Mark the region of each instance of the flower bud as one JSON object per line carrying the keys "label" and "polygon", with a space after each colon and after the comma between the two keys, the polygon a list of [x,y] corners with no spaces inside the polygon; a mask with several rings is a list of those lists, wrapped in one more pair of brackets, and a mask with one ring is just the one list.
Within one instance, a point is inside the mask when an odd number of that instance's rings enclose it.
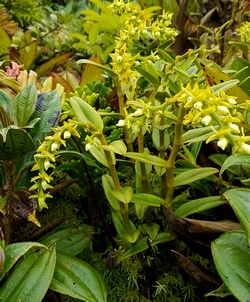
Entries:
{"label": "flower bud", "polygon": [[228,114],[229,113],[229,109],[227,107],[220,105],[218,107],[217,105],[217,110],[224,114]]}
{"label": "flower bud", "polygon": [[201,121],[202,121],[202,123],[206,125],[206,126],[210,124],[212,119],[211,116],[207,115],[208,116],[203,117]]}
{"label": "flower bud", "polygon": [[199,109],[201,109],[203,105],[203,103],[199,101],[195,103],[194,104],[194,108]]}
{"label": "flower bud", "polygon": [[125,126],[125,120],[119,120],[117,124],[116,125],[117,127],[121,127]]}
{"label": "flower bud", "polygon": [[250,145],[245,143],[242,143],[241,147],[243,151],[244,152],[248,154],[250,154]]}
{"label": "flower bud", "polygon": [[65,131],[63,135],[64,139],[66,139],[71,137],[71,133],[69,131]]}
{"label": "flower bud", "polygon": [[238,125],[234,124],[230,122],[228,125],[232,131],[232,132],[236,133],[240,133],[240,129],[239,129]]}
{"label": "flower bud", "polygon": [[229,104],[234,105],[238,104],[237,103],[237,101],[233,98],[232,97],[228,98],[228,100]]}
{"label": "flower bud", "polygon": [[217,146],[221,148],[223,150],[225,150],[226,146],[227,148],[228,142],[226,138],[224,138],[220,139],[217,143]]}
{"label": "flower bud", "polygon": [[117,62],[119,63],[123,62],[121,61],[123,60],[121,55],[118,55],[116,59]]}

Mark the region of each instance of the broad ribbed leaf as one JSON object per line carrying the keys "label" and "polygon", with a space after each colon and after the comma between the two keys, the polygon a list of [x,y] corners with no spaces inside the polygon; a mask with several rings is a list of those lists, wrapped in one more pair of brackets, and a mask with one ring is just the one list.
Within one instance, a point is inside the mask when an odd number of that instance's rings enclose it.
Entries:
{"label": "broad ribbed leaf", "polygon": [[40,302],[45,295],[51,282],[53,275],[55,267],[56,259],[56,249],[55,243],[48,248],[42,248],[38,251],[34,251],[21,261],[14,269],[11,274],[4,283],[1,287],[0,292],[0,301],[7,302],[15,302],[19,301],[26,302]]}
{"label": "broad ribbed leaf", "polygon": [[0,275],[0,281],[4,276],[13,266],[20,258],[22,256],[29,250],[34,247],[45,248],[45,246],[39,243],[35,242],[22,242],[18,243],[15,243],[7,245],[5,249],[5,260],[3,270]]}
{"label": "broad ribbed leaf", "polygon": [[207,197],[189,201],[180,206],[175,212],[176,215],[180,217],[185,217],[195,213],[197,213],[211,209],[217,207],[226,203],[227,202],[220,197],[222,196],[209,196],[211,197]]}
{"label": "broad ribbed leaf", "polygon": [[57,292],[68,295],[75,298],[88,302],[105,302],[107,298],[107,294],[104,282],[102,276],[91,266],[87,263],[75,257],[70,256],[66,255],[57,254],[57,261],[55,270],[54,275],[52,281],[50,285],[50,289]]}
{"label": "broad ribbed leaf", "polygon": [[28,133],[23,129],[13,128],[16,126],[8,126],[10,127],[0,129],[0,160],[11,160],[15,158],[20,157],[28,153],[33,150],[35,150],[35,147],[32,139]]}
{"label": "broad ribbed leaf", "polygon": [[23,88],[16,96],[12,102],[12,104],[10,114],[10,118],[14,123],[16,125],[20,127],[25,127],[29,119],[33,112],[34,112],[37,99],[37,91],[34,81]]}
{"label": "broad ribbed leaf", "polygon": [[242,231],[231,231],[221,235],[217,240],[213,241],[211,246],[213,258],[218,272],[224,283],[231,293],[240,301],[244,302],[249,301],[250,295],[250,251],[245,233]]}
{"label": "broad ribbed leaf", "polygon": [[40,118],[40,120],[36,123],[34,127],[30,132],[30,134],[33,138],[34,139],[38,140],[43,141],[48,132],[50,132],[52,127],[56,127],[58,123],[60,117],[61,107],[61,100],[57,90],[55,90],[50,92],[44,93],[38,95],[38,100],[37,100],[34,114],[31,118],[31,119]]}
{"label": "broad ribbed leaf", "polygon": [[0,100],[1,106],[4,110],[6,113],[9,118],[10,116],[10,110],[12,102],[12,98],[6,93],[2,90],[0,90]]}
{"label": "broad ribbed leaf", "polygon": [[241,224],[248,238],[249,244],[250,242],[250,198],[249,200],[250,193],[250,189],[238,188],[240,189],[232,189],[227,191],[223,194],[225,198],[226,198],[233,209]]}
{"label": "broad ribbed leaf", "polygon": [[214,168],[209,168],[204,167],[206,168],[196,168],[183,172],[175,177],[175,186],[178,186],[185,185],[210,176],[218,172],[218,169]]}
{"label": "broad ribbed leaf", "polygon": [[72,256],[76,256],[77,255],[85,249],[91,240],[92,234],[92,228],[89,226],[82,226],[73,228],[73,227],[70,228],[63,225],[58,227],[55,230],[41,238],[39,242],[45,245],[54,240],[57,240],[56,249],[57,252],[70,255]]}

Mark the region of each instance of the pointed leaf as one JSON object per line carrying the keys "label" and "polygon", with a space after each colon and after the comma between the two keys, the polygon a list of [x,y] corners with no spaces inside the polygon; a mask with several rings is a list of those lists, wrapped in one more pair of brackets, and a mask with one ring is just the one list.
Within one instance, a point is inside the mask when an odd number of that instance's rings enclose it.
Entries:
{"label": "pointed leaf", "polygon": [[56,261],[56,252],[55,243],[47,249],[43,248],[38,251],[35,251],[31,253],[18,264],[14,269],[11,274],[1,287],[0,292],[0,300],[4,302],[15,302],[19,301],[28,302],[40,302],[45,295],[51,282],[53,275],[55,267]]}
{"label": "pointed leaf", "polygon": [[242,227],[246,234],[249,242],[250,244],[250,201],[249,199],[250,189],[245,189],[241,188],[239,189],[232,189],[227,191],[222,195],[226,198],[233,209],[240,222]]}
{"label": "pointed leaf", "polygon": [[21,129],[15,128],[12,126],[9,127],[0,129],[0,160],[11,160],[13,159],[24,155],[35,149],[35,147],[32,139],[28,133],[25,130]]}
{"label": "pointed leaf", "polygon": [[80,98],[75,96],[70,98],[70,102],[73,110],[79,122],[83,124],[87,124],[91,127],[95,129],[102,130],[103,128],[103,122],[101,117],[95,109],[86,102]]}
{"label": "pointed leaf", "polygon": [[35,242],[18,242],[20,243],[15,243],[7,245],[5,251],[5,261],[3,270],[0,275],[1,276],[0,279],[1,280],[2,278],[14,265],[26,252],[32,248],[37,247],[44,248],[46,247],[42,244]]}
{"label": "pointed leaf", "polygon": [[45,245],[46,245],[53,240],[57,240],[56,249],[57,252],[73,256],[75,256],[82,252],[88,245],[90,243],[92,235],[92,228],[88,226],[84,226],[84,225],[77,227],[73,228],[65,227],[65,225],[63,225],[58,227],[53,231],[39,239],[39,242]]}
{"label": "pointed leaf", "polygon": [[133,196],[131,200],[132,203],[145,205],[149,206],[160,207],[162,203],[163,205],[165,200],[155,195],[144,193],[135,193],[137,194],[133,194]]}
{"label": "pointed leaf", "polygon": [[117,211],[118,212],[120,211],[120,207],[118,199],[112,194],[112,191],[115,190],[115,186],[112,177],[109,175],[106,174],[102,176],[102,184],[105,194],[105,195],[113,209]]}
{"label": "pointed leaf", "polygon": [[225,285],[236,298],[240,301],[249,301],[249,297],[250,271],[250,264],[249,260],[250,256],[250,252],[245,233],[242,231],[230,231],[220,236],[219,238],[212,242],[211,249],[212,247],[212,253],[216,268]]}
{"label": "pointed leaf", "polygon": [[[79,84],[81,87],[87,84],[88,83],[92,83],[96,81],[98,81],[99,82],[104,80],[103,73],[102,69],[101,69],[97,67],[92,64],[86,64],[84,67],[81,77],[80,82],[80,84]],[[100,65],[102,65],[104,64],[100,57],[96,54],[93,54],[89,59],[89,61],[91,61]]]}
{"label": "pointed leaf", "polygon": [[245,154],[237,153],[237,154],[227,157],[222,166],[220,171],[220,175],[222,175],[223,172],[230,167],[236,165],[243,165],[249,168],[250,166],[250,156],[249,154]]}
{"label": "pointed leaf", "polygon": [[125,203],[125,204],[130,202],[132,198],[133,194],[133,190],[132,187],[128,187],[130,186],[122,188],[120,191],[112,190],[111,193],[115,198],[124,203]]}
{"label": "pointed leaf", "polygon": [[211,209],[217,207],[226,203],[225,200],[222,199],[221,196],[209,196],[211,197],[207,197],[189,201],[180,206],[175,212],[176,215],[180,217],[185,217],[195,213],[197,213]]}
{"label": "pointed leaf", "polygon": [[23,88],[16,96],[12,102],[12,104],[10,114],[10,118],[14,123],[16,125],[20,127],[25,127],[30,117],[34,111],[35,110],[35,106],[37,99],[37,92],[35,84],[32,82]]}
{"label": "pointed leaf", "polygon": [[75,257],[70,256],[66,255],[57,254],[57,261],[55,270],[53,278],[50,287],[51,290],[88,302],[103,302],[107,301],[107,294],[104,282],[102,276],[91,266],[85,262]]}
{"label": "pointed leaf", "polygon": [[167,167],[167,161],[164,160],[156,156],[146,153],[145,153],[128,152],[124,155],[132,159],[137,160],[141,162],[157,166],[163,167]]}
{"label": "pointed leaf", "polygon": [[218,172],[218,169],[214,168],[204,167],[206,168],[196,168],[186,171],[183,172],[175,177],[175,186],[180,186],[188,184],[196,181],[210,176]]}
{"label": "pointed leaf", "polygon": [[119,140],[111,142],[109,145],[100,145],[99,148],[101,148],[107,151],[110,151],[118,154],[123,155],[126,153],[127,149],[127,148],[124,142],[120,140]]}
{"label": "pointed leaf", "polygon": [[213,133],[211,127],[203,127],[201,128],[193,129],[188,131],[182,135],[182,143],[190,143],[206,141]]}

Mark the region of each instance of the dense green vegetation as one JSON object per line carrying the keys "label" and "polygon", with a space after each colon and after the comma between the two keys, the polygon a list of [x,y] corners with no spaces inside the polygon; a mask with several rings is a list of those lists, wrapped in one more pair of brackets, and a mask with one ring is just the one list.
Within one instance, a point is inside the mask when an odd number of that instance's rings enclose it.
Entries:
{"label": "dense green vegetation", "polygon": [[0,0],[0,161],[1,176],[0,217],[0,300],[8,302],[70,301],[110,302],[163,301],[246,301],[250,299],[250,270],[249,261],[250,223],[249,219],[250,169],[250,102],[249,9],[246,1],[156,1],[102,1],[98,0],[60,1],[42,0],[38,1]]}

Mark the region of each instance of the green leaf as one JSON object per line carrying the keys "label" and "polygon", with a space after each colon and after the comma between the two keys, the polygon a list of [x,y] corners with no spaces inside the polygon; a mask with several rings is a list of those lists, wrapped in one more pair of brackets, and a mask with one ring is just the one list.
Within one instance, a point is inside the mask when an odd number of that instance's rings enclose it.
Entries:
{"label": "green leaf", "polygon": [[154,67],[148,64],[147,63],[144,70],[144,68],[136,67],[132,67],[139,73],[149,82],[155,87],[155,90],[157,90],[159,86],[159,82],[157,74],[157,72]]}
{"label": "green leaf", "polygon": [[77,152],[78,151],[63,150],[59,150],[58,153],[60,156],[65,157],[63,156],[68,157],[73,158],[71,157],[76,157],[84,161],[85,161],[88,166],[99,167],[93,159],[89,156],[83,153]]}
{"label": "green leaf", "polygon": [[96,160],[100,163],[106,167],[110,166],[109,165],[109,164],[106,157],[103,149],[97,147],[96,145],[92,144],[89,150],[89,151]]}
{"label": "green leaf", "polygon": [[14,123],[16,125],[20,127],[25,127],[28,122],[29,119],[33,112],[34,112],[37,99],[37,90],[35,85],[36,84],[32,82],[23,88],[16,96],[12,102],[12,104],[10,114],[10,118]]}
{"label": "green leaf", "polygon": [[132,198],[133,194],[133,190],[132,187],[126,186],[128,187],[123,187],[120,191],[112,190],[111,193],[116,199],[126,204],[130,202]]}
{"label": "green leaf", "polygon": [[33,150],[35,150],[35,146],[33,141],[29,134],[24,130],[22,129],[18,129],[17,127],[13,126],[8,126],[10,127],[0,129],[0,160],[11,160],[18,157],[22,156],[28,153]]}
{"label": "green leaf", "polygon": [[206,168],[196,168],[183,172],[175,177],[175,187],[185,185],[196,181],[210,176],[218,172],[218,169],[214,168],[204,167]]}
{"label": "green leaf", "polygon": [[57,254],[56,261],[56,266],[53,278],[50,287],[51,290],[88,302],[103,302],[107,301],[107,294],[104,282],[102,276],[91,266],[87,263],[75,257],[70,256],[66,255]]}
{"label": "green leaf", "polygon": [[83,124],[87,124],[97,130],[102,131],[103,127],[103,122],[101,117],[95,109],[86,102],[80,98],[76,96],[70,98],[70,102],[73,110],[79,122]]}
{"label": "green leaf", "polygon": [[71,227],[65,227],[65,225],[64,225],[57,227],[55,230],[40,239],[39,238],[39,242],[45,245],[46,245],[50,242],[57,239],[56,250],[57,252],[73,256],[75,256],[82,252],[88,245],[90,243],[92,235],[92,227],[87,226]]}
{"label": "green leaf", "polygon": [[141,162],[157,166],[163,167],[167,167],[167,161],[164,160],[156,156],[148,154],[149,153],[140,153],[132,152],[128,152],[124,155],[132,159],[137,160]]}
{"label": "green leaf", "polygon": [[38,40],[32,37],[31,33],[30,31],[26,31],[23,38],[20,46],[19,47],[20,50],[19,51],[20,54],[19,61],[22,65],[24,65],[25,70],[29,70],[32,65],[36,59],[37,51]]}
{"label": "green leaf", "polygon": [[192,143],[205,141],[214,133],[211,128],[212,127],[201,127],[203,128],[199,128],[190,130],[183,134],[182,139],[182,143]]}
{"label": "green leaf", "polygon": [[124,142],[120,140],[119,140],[111,142],[109,145],[99,145],[99,148],[101,148],[107,151],[113,152],[118,154],[123,155],[126,153],[127,149],[127,148]]}
{"label": "green leaf", "polygon": [[112,219],[116,230],[118,234],[121,238],[127,233],[126,229],[124,225],[122,217],[120,213],[112,212]]}
{"label": "green leaf", "polygon": [[230,205],[234,211],[240,222],[242,227],[246,234],[249,242],[250,244],[250,201],[249,199],[250,189],[245,189],[242,188],[238,189],[233,189],[226,191],[223,195],[228,201]]}
{"label": "green leaf", "polygon": [[21,261],[14,269],[11,274],[1,287],[0,292],[0,300],[4,302],[15,302],[19,301],[26,302],[40,302],[45,295],[51,282],[53,275],[55,267],[56,261],[56,248],[54,242],[53,245],[48,247],[49,249],[42,248],[38,251],[34,251]]}
{"label": "green leaf", "polygon": [[9,48],[11,44],[11,42],[10,38],[6,32],[3,28],[4,27],[0,26],[0,32],[1,42],[0,53],[1,55],[6,53],[7,55],[9,52]]}
{"label": "green leaf", "polygon": [[229,80],[225,82],[212,86],[211,88],[214,93],[217,93],[221,91],[226,91],[236,86],[239,82],[239,80],[235,79],[231,79],[233,80]]}
{"label": "green leaf", "polygon": [[132,203],[145,205],[149,206],[160,207],[162,203],[163,204],[164,204],[164,200],[161,198],[155,195],[150,194],[146,193],[135,193],[132,198],[130,202]]}
{"label": "green leaf", "polygon": [[12,102],[12,99],[7,93],[6,94],[4,90],[0,90],[0,102],[2,107],[9,118],[10,118],[10,110]]}
{"label": "green leaf", "polygon": [[106,174],[102,176],[102,184],[105,194],[105,195],[113,209],[118,212],[120,211],[120,207],[118,199],[112,194],[112,191],[115,190],[115,186],[112,177],[109,175]]}
{"label": "green leaf", "polygon": [[78,60],[77,63],[80,64],[90,64],[99,68],[109,73],[110,74],[112,75],[110,76],[117,77],[117,76],[109,67],[102,65],[98,63],[96,63],[90,60],[86,59],[80,59],[82,60]]}
{"label": "green leaf", "polygon": [[42,248],[46,248],[45,246],[39,243],[35,242],[22,242],[18,243],[15,243],[7,245],[5,249],[5,261],[3,270],[0,275],[0,281],[4,276],[14,265],[26,252],[32,248],[37,247]]}
{"label": "green leaf", "polygon": [[215,263],[216,268],[221,278],[226,286],[229,290],[238,300],[244,302],[249,300],[249,296],[250,272],[250,264],[249,260],[250,256],[250,252],[245,233],[242,231],[231,231],[222,235],[211,244],[213,258]]}
{"label": "green leaf", "polygon": [[229,156],[224,162],[222,166],[220,171],[220,175],[222,175],[223,172],[230,167],[236,165],[243,165],[249,168],[250,166],[250,156],[249,154],[245,154],[237,153],[237,154]]}
{"label": "green leaf", "polygon": [[39,113],[36,111],[32,117],[39,117],[40,119],[35,125],[34,129],[33,129],[29,132],[32,137],[37,140],[43,141],[46,135],[50,132],[52,127],[54,127],[54,122],[59,118],[61,109],[61,100],[57,90],[56,90],[45,93],[43,98],[41,100],[40,98],[39,109]]}
{"label": "green leaf", "polygon": [[226,201],[224,200],[222,200],[221,196],[209,196],[211,197],[207,197],[189,201],[180,206],[175,212],[176,215],[180,217],[185,217],[195,213],[197,213],[211,209],[217,207],[226,203]]}
{"label": "green leaf", "polygon": [[235,55],[232,63],[231,68],[237,71],[240,71],[233,77],[235,77],[241,81],[240,85],[245,92],[249,95],[250,95],[250,77],[249,79],[250,73],[250,63],[246,60],[242,58]]}
{"label": "green leaf", "polygon": [[147,224],[143,224],[142,227],[147,233],[150,236],[151,240],[154,240],[156,237],[159,231],[160,226],[158,224],[154,223],[150,224],[151,225]]}

